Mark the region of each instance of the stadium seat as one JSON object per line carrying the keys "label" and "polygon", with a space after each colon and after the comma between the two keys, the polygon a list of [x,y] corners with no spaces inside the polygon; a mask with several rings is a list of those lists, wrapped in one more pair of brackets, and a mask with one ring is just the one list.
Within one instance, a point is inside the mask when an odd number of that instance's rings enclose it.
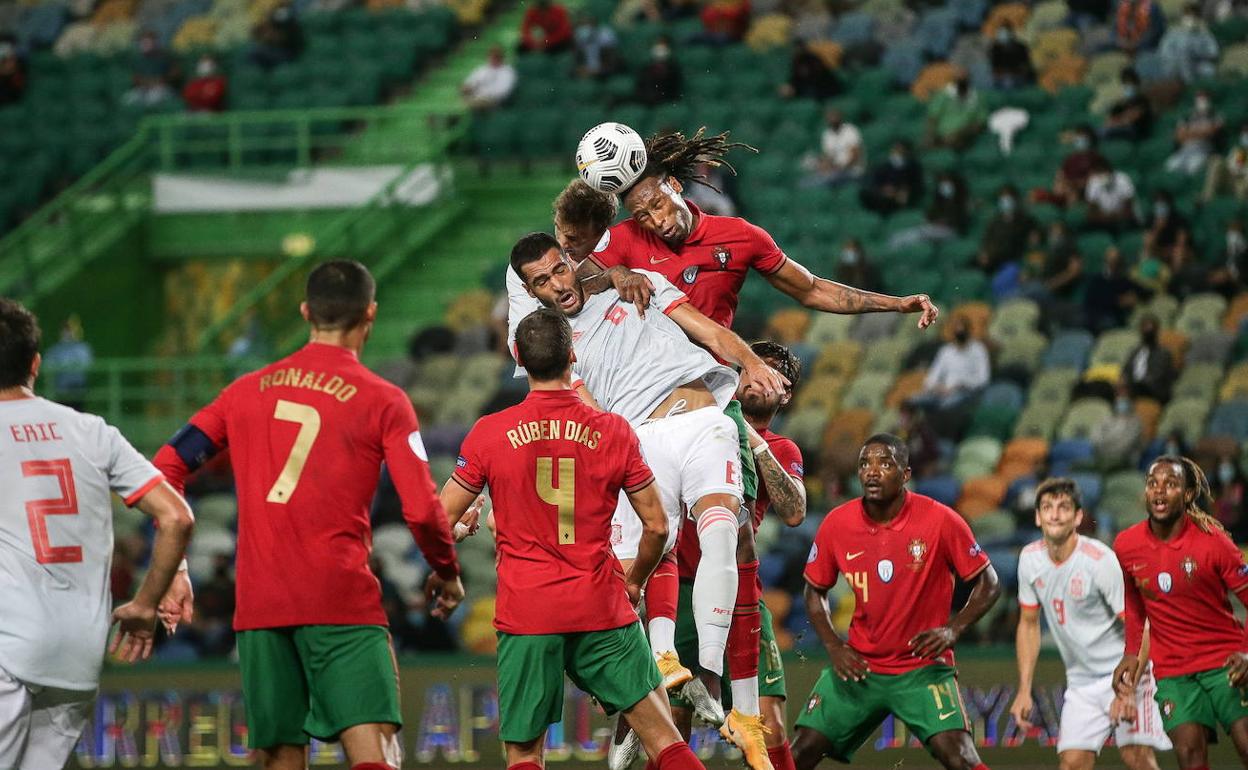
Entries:
{"label": "stadium seat", "polygon": [[1057,405],[1063,409],[1070,399],[1072,390],[1079,379],[1079,374],[1077,370],[1072,368],[1052,368],[1046,367],[1044,371],[1040,372],[1032,382],[1028,394],[1028,404],[1046,404]]}
{"label": "stadium seat", "polygon": [[1196,335],[1190,341],[1186,362],[1190,365],[1207,365],[1220,372],[1228,359],[1235,344],[1236,339],[1235,335],[1221,330]]}
{"label": "stadium seat", "polygon": [[876,412],[881,410],[887,393],[894,380],[892,373],[869,372],[860,372],[842,396],[841,405],[843,409],[864,409]]}
{"label": "stadium seat", "polygon": [[868,436],[875,417],[870,410],[856,409],[842,412],[835,419],[830,421],[825,430],[821,446],[821,455],[824,461],[832,471],[841,475],[850,475],[856,471],[859,452],[863,442]]}
{"label": "stadium seat", "polygon": [[1053,339],[1041,362],[1042,367],[1047,370],[1055,368],[1068,368],[1081,372],[1086,367],[1089,355],[1094,344],[1094,339],[1090,332],[1081,329],[1077,330],[1067,329],[1058,333]]}
{"label": "stadium seat", "polygon": [[1090,467],[1095,461],[1095,450],[1091,442],[1085,439],[1076,438],[1060,440],[1053,444],[1050,451],[1049,460],[1050,471],[1054,475],[1069,475],[1074,470]]}
{"label": "stadium seat", "polygon": [[835,375],[846,381],[851,380],[856,373],[859,362],[862,356],[862,347],[857,343],[846,339],[824,345],[813,367],[813,373],[823,375]]}
{"label": "stadium seat", "polygon": [[[875,344],[886,340],[892,337],[899,322],[897,314],[887,313],[869,313],[859,315],[851,330],[851,338],[867,347],[869,357]],[[905,352],[909,352],[908,345]]]}
{"label": "stadium seat", "polygon": [[1022,389],[1016,384],[1012,382],[994,382],[986,388],[980,396],[979,401],[980,406],[997,406],[1006,407],[1016,412],[1022,409],[1024,402],[1024,395]]}
{"label": "stadium seat", "polygon": [[1008,512],[997,509],[975,517],[968,517],[976,541],[984,547],[1010,544],[1014,540],[1018,527],[1014,517]]}
{"label": "stadium seat", "polygon": [[1221,366],[1217,364],[1191,362],[1182,371],[1174,386],[1172,393],[1172,398],[1195,398],[1207,401],[1213,401],[1216,395],[1222,370]]}
{"label": "stadium seat", "polygon": [[1081,494],[1084,510],[1090,513],[1096,511],[1100,505],[1103,488],[1102,478],[1099,474],[1088,472],[1076,472],[1068,474],[1076,484]]}
{"label": "stadium seat", "polygon": [[1175,324],[1175,328],[1191,337],[1220,330],[1222,316],[1227,306],[1226,300],[1219,294],[1199,294],[1188,298],[1182,305]]}
{"label": "stadium seat", "polygon": [[825,408],[816,406],[810,407],[794,408],[784,416],[783,423],[779,428],[805,451],[810,452],[819,449],[821,440],[830,418],[831,411]]}
{"label": "stadium seat", "polygon": [[1125,365],[1129,356],[1139,344],[1139,335],[1134,329],[1115,329],[1103,333],[1098,339],[1093,349],[1089,365],[1113,364],[1119,367]]}
{"label": "stadium seat", "polygon": [[1209,413],[1211,406],[1209,402],[1203,399],[1180,399],[1171,401],[1164,411],[1158,427],[1158,435],[1167,436],[1176,430],[1181,434],[1186,442],[1193,443],[1203,434],[1205,420]]}
{"label": "stadium seat", "polygon": [[[1217,405],[1209,421],[1209,434],[1220,436],[1229,436],[1240,442],[1248,441],[1248,401],[1225,401]],[[1185,433],[1185,438],[1190,442],[1195,440],[1199,434],[1195,436]]]}
{"label": "stadium seat", "polygon": [[1144,397],[1134,399],[1134,410],[1142,425],[1142,437],[1147,441],[1152,439],[1156,435],[1162,412],[1162,405],[1155,399]]}
{"label": "stadium seat", "polygon": [[1017,367],[1029,373],[1033,373],[1039,366],[1041,358],[1049,345],[1048,341],[1040,332],[1029,330],[1020,333],[1009,341],[1008,346],[1002,349],[998,354],[996,363],[999,368]]}
{"label": "stadium seat", "polygon": [[1082,398],[1072,404],[1067,411],[1057,432],[1057,436],[1060,440],[1089,438],[1093,427],[1112,415],[1112,408],[1104,401],[1097,398]]}
{"label": "stadium seat", "polygon": [[922,389],[926,374],[925,370],[911,370],[898,376],[885,399],[886,406],[890,408],[899,408],[905,401],[918,394]]}
{"label": "stadium seat", "polygon": [[985,475],[964,479],[956,510],[969,520],[973,521],[999,508],[1005,498],[1008,487],[1006,481],[998,477]]}
{"label": "stadium seat", "polygon": [[971,477],[984,476],[990,475],[997,467],[1002,451],[1002,444],[998,439],[985,436],[968,438],[959,445],[953,467],[953,475],[964,482]]}
{"label": "stadium seat", "polygon": [[953,476],[941,475],[918,480],[912,484],[915,492],[932,498],[951,507],[955,505],[961,492],[961,482]]}
{"label": "stadium seat", "polygon": [[1003,339],[1010,338],[1024,331],[1035,330],[1041,313],[1039,306],[1031,299],[1017,298],[1003,303],[995,309],[989,329],[989,335],[994,339]]}
{"label": "stadium seat", "polygon": [[847,379],[837,374],[823,374],[813,373],[806,380],[798,391],[793,402],[794,408],[803,409],[817,408],[828,414],[834,413],[839,409],[840,397],[847,385]]}
{"label": "stadium seat", "polygon": [[854,316],[828,313],[819,313],[814,315],[806,341],[810,344],[822,347],[829,343],[845,340],[849,337]]}

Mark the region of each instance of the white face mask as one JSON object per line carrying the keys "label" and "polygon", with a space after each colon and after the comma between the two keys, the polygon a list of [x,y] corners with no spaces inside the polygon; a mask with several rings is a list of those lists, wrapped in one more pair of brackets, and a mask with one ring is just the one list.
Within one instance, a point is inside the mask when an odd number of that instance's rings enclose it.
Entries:
{"label": "white face mask", "polygon": [[199,77],[209,77],[215,74],[215,64],[209,60],[202,60],[197,65],[196,72]]}

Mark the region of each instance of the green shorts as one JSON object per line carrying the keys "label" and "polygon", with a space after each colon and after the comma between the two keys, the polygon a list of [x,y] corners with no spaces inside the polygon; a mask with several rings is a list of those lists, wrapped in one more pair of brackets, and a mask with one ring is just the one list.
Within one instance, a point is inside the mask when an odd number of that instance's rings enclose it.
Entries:
{"label": "green shorts", "polygon": [[242,631],[237,636],[248,732],[247,745],[253,749],[269,748],[281,744],[306,745],[310,737],[334,742],[343,730],[359,724],[382,723],[401,724],[398,671],[387,628],[381,626],[361,625],[314,625]]}
{"label": "green shorts", "polygon": [[745,421],[739,400],[732,400],[723,411],[737,424],[739,441],[743,492],[743,497],[751,503],[750,513],[752,516],[752,502],[757,499],[758,479],[753,452],[750,446]]}
{"label": "green shorts", "polygon": [[832,743],[827,755],[838,761],[848,763],[857,749],[863,745],[891,712],[925,745],[934,734],[951,730],[969,731],[970,727],[959,690],[954,667],[934,663],[904,674],[890,675],[868,673],[863,681],[843,682],[829,666],[822,671],[802,712],[796,721],[796,727],[812,729],[826,737]]}
{"label": "green shorts", "polygon": [[1162,678],[1157,681],[1155,699],[1159,706],[1165,731],[1169,732],[1181,724],[1193,722],[1203,725],[1216,732],[1218,723],[1228,732],[1233,723],[1248,716],[1248,689],[1230,687],[1226,668],[1222,667],[1188,675]]}
{"label": "green shorts", "polygon": [[[761,599],[759,603],[760,620],[759,697],[774,697],[782,699],[787,698],[782,657],[775,635],[772,615]],[[681,580],[677,612],[676,651],[683,665],[696,673],[702,670],[698,663],[698,639],[696,625],[693,618],[692,601],[693,586],[691,581]],[[721,690],[726,707],[731,708],[731,693],[728,667],[725,660],[724,674],[721,678]],[[691,708],[690,704],[680,697],[671,696],[672,707]]]}
{"label": "green shorts", "polygon": [[564,672],[576,686],[596,699],[608,714],[630,708],[661,684],[662,679],[640,624],[635,623],[614,629],[564,634],[520,635],[498,632],[497,672],[500,721],[499,738],[505,742],[526,743],[538,738],[550,725],[563,719]]}

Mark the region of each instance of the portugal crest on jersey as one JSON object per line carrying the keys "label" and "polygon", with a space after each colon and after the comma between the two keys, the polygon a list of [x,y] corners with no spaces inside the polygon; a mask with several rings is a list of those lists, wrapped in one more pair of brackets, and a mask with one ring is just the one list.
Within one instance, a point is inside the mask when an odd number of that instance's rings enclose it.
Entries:
{"label": "portugal crest on jersey", "polygon": [[1187,579],[1191,580],[1197,568],[1197,562],[1190,556],[1186,556],[1181,563],[1181,567]]}
{"label": "portugal crest on jersey", "polygon": [[717,263],[720,271],[727,270],[731,256],[729,248],[718,246],[713,249],[713,256]]}
{"label": "portugal crest on jersey", "polygon": [[912,558],[912,562],[909,566],[913,569],[918,569],[923,565],[924,559],[928,551],[928,546],[924,540],[918,538],[911,540],[906,550]]}
{"label": "portugal crest on jersey", "polygon": [[695,265],[686,267],[682,273],[682,278],[683,282],[689,285],[692,285],[696,279],[699,271],[699,267]]}

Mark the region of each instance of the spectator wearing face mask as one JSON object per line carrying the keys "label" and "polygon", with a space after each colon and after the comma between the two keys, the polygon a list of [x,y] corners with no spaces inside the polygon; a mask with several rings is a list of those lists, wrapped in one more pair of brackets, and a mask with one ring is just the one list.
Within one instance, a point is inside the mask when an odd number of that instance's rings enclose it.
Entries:
{"label": "spectator wearing face mask", "polygon": [[836,282],[866,291],[880,291],[881,287],[878,272],[868,259],[859,240],[855,238],[850,238],[843,244],[838,260],[835,275]]}
{"label": "spectator wearing face mask", "polygon": [[196,66],[195,77],[187,82],[183,90],[183,99],[190,112],[219,112],[225,109],[228,85],[225,77],[219,72],[215,58],[206,54],[199,59]]}
{"label": "spectator wearing face mask", "polygon": [[922,224],[896,232],[889,240],[889,249],[894,250],[906,247],[915,243],[945,240],[965,232],[969,221],[967,185],[961,176],[950,169],[938,173],[934,188],[934,193],[925,213],[925,220]]}
{"label": "spectator wearing face mask", "polygon": [[1050,224],[1047,237],[1030,252],[1023,273],[1023,293],[1054,312],[1059,310],[1053,303],[1062,304],[1061,314],[1069,315],[1068,305],[1078,287],[1083,274],[1083,259],[1066,224],[1059,220]]}
{"label": "spectator wearing face mask", "polygon": [[1084,316],[1087,327],[1095,334],[1123,326],[1134,308],[1139,304],[1141,290],[1128,274],[1122,253],[1116,245],[1110,245],[1105,251],[1102,271],[1090,278],[1084,298]]}
{"label": "spectator wearing face mask", "polygon": [[1031,61],[1030,51],[1026,44],[1016,37],[1013,25],[1006,20],[997,28],[993,41],[989,48],[989,58],[994,86],[999,89],[1014,89],[1034,82],[1035,76]]}
{"label": "spectator wearing face mask", "polygon": [[1185,7],[1183,17],[1179,24],[1170,28],[1162,38],[1159,52],[1167,75],[1178,78],[1188,84],[1201,79],[1213,77],[1216,73],[1219,51],[1218,42],[1201,17],[1200,4],[1192,3]]}
{"label": "spectator wearing face mask", "polygon": [[0,106],[16,103],[22,98],[26,88],[26,67],[20,56],[15,41],[9,36],[0,36]]}
{"label": "spectator wearing face mask", "polygon": [[1158,44],[1165,29],[1165,18],[1159,5],[1151,0],[1119,0],[1113,21],[1114,42],[1119,49],[1129,54],[1151,49]]}
{"label": "spectator wearing face mask", "polygon": [[860,201],[864,207],[884,215],[890,214],[900,209],[914,206],[923,192],[922,168],[914,157],[909,143],[903,139],[893,143],[886,161],[873,167],[868,174],[860,191]]}
{"label": "spectator wearing face mask", "polygon": [[1101,133],[1104,139],[1123,139],[1135,142],[1146,138],[1151,131],[1153,120],[1153,112],[1151,104],[1141,90],[1140,78],[1133,68],[1123,69],[1121,79],[1123,98],[1111,105]]}
{"label": "spectator wearing face mask", "polygon": [[928,145],[934,147],[944,147],[959,150],[967,148],[983,130],[987,116],[987,111],[978,93],[973,89],[967,76],[963,73],[949,86],[934,95],[928,105],[926,123],[926,140]]}
{"label": "spectator wearing face mask", "polygon": [[650,61],[638,74],[635,91],[636,100],[645,105],[654,106],[679,100],[683,92],[683,75],[680,67],[672,58],[671,40],[666,36],[660,36],[652,46]]}
{"label": "spectator wearing face mask", "polygon": [[1109,470],[1131,467],[1143,447],[1143,424],[1135,410],[1129,387],[1121,381],[1116,387],[1112,414],[1093,426],[1089,438],[1094,448],[1099,467]]}
{"label": "spectator wearing face mask", "polygon": [[1023,205],[1017,190],[1012,184],[1005,184],[998,191],[996,201],[996,212],[985,228],[976,261],[978,266],[989,274],[995,273],[1003,264],[1018,260],[1025,251],[1033,233],[1038,230],[1039,225]]}
{"label": "spectator wearing face mask", "polygon": [[1158,190],[1154,195],[1145,235],[1146,241],[1152,244],[1159,256],[1165,259],[1169,257],[1179,240],[1190,235],[1190,226],[1186,217],[1176,210],[1173,197],[1167,190]]}
{"label": "spectator wearing face mask", "polygon": [[1135,225],[1134,203],[1135,197],[1135,186],[1126,173],[1112,169],[1106,161],[1102,160],[1093,165],[1088,181],[1085,196],[1088,205],[1086,216],[1088,226],[1118,232]]}
{"label": "spectator wearing face mask", "polygon": [[1209,160],[1202,197],[1205,202],[1209,202],[1219,195],[1228,193],[1242,201],[1248,199],[1248,121],[1240,125],[1236,142],[1224,156],[1213,156]]}
{"label": "spectator wearing face mask", "polygon": [[1124,370],[1124,380],[1133,398],[1145,397],[1154,399],[1164,404],[1170,400],[1173,383],[1177,375],[1170,351],[1160,345],[1159,339],[1160,325],[1157,317],[1146,313],[1139,322],[1140,345],[1129,355]]}
{"label": "spectator wearing face mask", "polygon": [[832,186],[858,179],[862,176],[865,166],[865,153],[860,131],[856,126],[845,121],[840,110],[830,109],[826,114],[826,126],[822,133],[819,152],[803,158],[803,168],[806,174],[801,183],[803,187]]}
{"label": "spectator wearing face mask", "polygon": [[1066,155],[1056,172],[1051,190],[1036,189],[1032,194],[1035,201],[1063,207],[1083,202],[1089,175],[1094,164],[1106,161],[1097,148],[1098,140],[1095,130],[1089,125],[1081,124],[1074,129],[1063,133],[1060,141],[1071,146],[1071,152]]}
{"label": "spectator wearing face mask", "polygon": [[602,78],[610,75],[618,70],[618,39],[614,30],[608,24],[598,21],[592,14],[582,13],[574,33],[576,72],[577,76],[583,78]]}
{"label": "spectator wearing face mask", "polygon": [[953,340],[944,344],[939,350],[925,378],[923,390],[909,402],[914,406],[939,412],[952,410],[966,403],[973,398],[988,384],[991,374],[990,362],[987,350],[983,343],[971,337],[969,321],[959,316],[953,322]]}
{"label": "spectator wearing face mask", "polygon": [[1175,128],[1175,139],[1178,149],[1167,159],[1165,167],[1168,172],[1195,175],[1203,170],[1209,158],[1214,152],[1216,142],[1224,127],[1224,121],[1221,115],[1214,110],[1210,95],[1206,90],[1199,90],[1195,95],[1192,111]]}

